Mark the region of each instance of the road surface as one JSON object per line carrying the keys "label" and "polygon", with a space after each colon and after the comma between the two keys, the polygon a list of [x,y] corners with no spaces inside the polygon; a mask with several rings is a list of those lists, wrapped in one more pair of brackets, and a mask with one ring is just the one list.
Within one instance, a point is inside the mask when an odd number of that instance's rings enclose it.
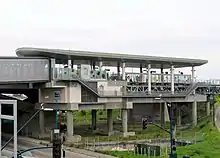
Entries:
{"label": "road surface", "polygon": [[[31,151],[32,155],[37,158],[51,158],[52,156],[52,149],[44,149],[40,150],[37,150]],[[41,146],[41,145],[33,143],[21,141],[19,141],[18,148],[18,150],[27,149],[33,147]],[[74,152],[66,151],[66,158],[95,158],[93,157],[81,154],[75,153]],[[10,144],[6,147],[6,150],[8,150],[12,151],[13,149],[13,145],[12,143]]]}

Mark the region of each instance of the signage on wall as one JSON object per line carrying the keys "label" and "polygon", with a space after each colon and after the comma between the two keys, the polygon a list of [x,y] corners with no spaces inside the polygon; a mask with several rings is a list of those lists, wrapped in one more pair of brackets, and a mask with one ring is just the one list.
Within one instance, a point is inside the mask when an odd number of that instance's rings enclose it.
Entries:
{"label": "signage on wall", "polygon": [[61,95],[61,91],[54,91],[54,99],[56,100],[60,100]]}

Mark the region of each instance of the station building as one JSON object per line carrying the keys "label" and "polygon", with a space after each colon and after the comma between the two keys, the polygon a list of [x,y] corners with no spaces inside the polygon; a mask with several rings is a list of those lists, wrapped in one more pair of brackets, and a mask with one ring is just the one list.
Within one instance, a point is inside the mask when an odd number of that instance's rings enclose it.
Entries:
{"label": "station building", "polygon": [[[122,131],[122,136],[134,135],[134,131],[128,131],[128,121],[141,121],[142,118],[149,118],[155,121],[159,121],[163,124],[169,120],[170,106],[171,103],[175,110],[175,118],[178,125],[182,125],[182,118],[187,115],[191,115],[193,125],[197,125],[197,105],[206,104],[207,115],[210,115],[210,103],[207,95],[207,90],[212,85],[218,86],[220,83],[218,80],[214,80],[206,82],[198,82],[196,79],[196,68],[207,63],[207,60],[166,57],[161,57],[141,55],[136,55],[96,52],[67,50],[32,48],[27,47],[17,49],[16,51],[18,58],[33,59],[40,58],[42,66],[35,67],[34,74],[38,81],[28,81],[29,89],[37,89],[37,99],[35,108],[38,110],[43,103],[45,107],[54,109],[58,108],[63,111],[66,111],[67,121],[67,136],[74,136],[74,118],[73,111],[82,110],[92,110],[91,114],[92,124],[91,126],[95,131],[97,123],[96,118],[98,108],[107,110],[107,119],[108,135],[114,135],[113,119],[112,114],[114,109],[121,109]],[[47,111],[41,111],[39,116],[40,132],[45,134],[45,127],[48,126],[47,121]],[[191,73],[187,74],[179,73],[177,69],[191,67]],[[134,68],[139,69],[139,72],[129,72],[127,68]],[[117,73],[111,73],[110,71],[111,67],[117,68]]]}

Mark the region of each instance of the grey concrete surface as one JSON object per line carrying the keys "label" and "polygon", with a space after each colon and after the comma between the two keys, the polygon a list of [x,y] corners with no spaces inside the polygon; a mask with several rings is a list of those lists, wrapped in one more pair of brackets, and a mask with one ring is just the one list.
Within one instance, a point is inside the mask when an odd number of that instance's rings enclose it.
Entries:
{"label": "grey concrete surface", "polygon": [[218,107],[217,109],[216,107],[215,116],[215,123],[218,130],[220,131],[220,107]]}
{"label": "grey concrete surface", "polygon": [[[73,158],[71,157],[78,158],[115,158],[115,157],[98,153],[90,151],[84,150],[85,149],[80,149],[69,147],[68,148],[64,147],[66,152],[66,158]],[[48,141],[43,141],[30,138],[20,137],[18,139],[18,150],[25,149],[33,147],[42,146],[50,145]],[[47,158],[52,157],[52,149],[41,149],[43,150],[39,150],[31,151],[32,155],[38,158]],[[13,149],[13,145],[11,144],[8,145],[6,149],[8,150],[12,150]]]}

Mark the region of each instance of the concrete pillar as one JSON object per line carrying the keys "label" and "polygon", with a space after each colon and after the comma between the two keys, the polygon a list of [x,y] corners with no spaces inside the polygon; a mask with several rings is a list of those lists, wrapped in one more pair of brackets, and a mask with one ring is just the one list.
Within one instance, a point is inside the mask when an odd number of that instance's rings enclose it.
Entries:
{"label": "concrete pillar", "polygon": [[148,64],[148,94],[151,94],[151,64]]}
{"label": "concrete pillar", "polygon": [[209,100],[206,104],[206,108],[207,116],[210,116],[211,111],[210,110],[210,104]]}
{"label": "concrete pillar", "polygon": [[68,59],[68,68],[72,68],[72,60],[70,59]]}
{"label": "concrete pillar", "polygon": [[108,135],[112,135],[113,129],[113,122],[112,109],[107,109],[107,117],[108,131]]}
{"label": "concrete pillar", "polygon": [[174,66],[172,64],[171,67],[170,71],[171,77],[170,76],[171,80],[171,93],[174,94],[174,89],[175,91],[174,86]]}
{"label": "concrete pillar", "polygon": [[192,66],[192,71],[191,69],[192,73],[192,75],[191,78],[193,84],[195,81],[195,68],[196,67]]}
{"label": "concrete pillar", "polygon": [[44,111],[40,111],[39,114],[39,120],[40,130],[40,134],[44,134],[45,132],[45,122]]}
{"label": "concrete pillar", "polygon": [[91,115],[92,113],[92,130],[96,130],[97,126],[97,110],[92,110]]}
{"label": "concrete pillar", "polygon": [[125,62],[123,62],[122,65],[122,80],[125,81],[126,79],[125,64]]}
{"label": "concrete pillar", "polygon": [[162,67],[161,70],[161,77],[160,77],[162,85],[164,84],[164,72]]}
{"label": "concrete pillar", "polygon": [[67,119],[67,136],[73,136],[74,129],[73,131],[74,128],[73,123],[73,115],[72,111],[67,111],[67,115],[66,113]]}
{"label": "concrete pillar", "polygon": [[99,69],[102,69],[103,63],[102,61],[99,61]]}
{"label": "concrete pillar", "polygon": [[50,68],[51,66],[50,73],[50,79],[52,82],[55,78],[56,70],[55,64],[56,66],[56,61],[53,57],[51,60],[50,58]]}
{"label": "concrete pillar", "polygon": [[143,68],[141,63],[140,65],[140,76],[141,82],[145,82],[145,77],[143,73]]}
{"label": "concrete pillar", "polygon": [[177,105],[177,125],[180,126],[181,126],[181,105]]}
{"label": "concrete pillar", "polygon": [[164,108],[165,110],[165,105],[162,103],[160,103],[160,117],[161,127],[164,127],[165,125],[165,113]]}
{"label": "concrete pillar", "polygon": [[169,113],[166,101],[164,104],[164,120],[165,122],[169,122],[170,120]]}
{"label": "concrete pillar", "polygon": [[120,62],[118,62],[117,65],[117,74],[119,80],[120,78]]}
{"label": "concrete pillar", "polygon": [[[192,70],[190,71],[192,71],[191,80],[192,84],[195,83],[195,68],[196,67],[192,66]],[[191,93],[194,94],[195,94],[195,90]]]}
{"label": "concrete pillar", "polygon": [[195,100],[192,104],[192,120],[193,126],[196,126],[197,124],[197,103]]}
{"label": "concrete pillar", "polygon": [[128,131],[128,110],[126,109],[122,109],[122,127],[123,133],[127,133]]}

